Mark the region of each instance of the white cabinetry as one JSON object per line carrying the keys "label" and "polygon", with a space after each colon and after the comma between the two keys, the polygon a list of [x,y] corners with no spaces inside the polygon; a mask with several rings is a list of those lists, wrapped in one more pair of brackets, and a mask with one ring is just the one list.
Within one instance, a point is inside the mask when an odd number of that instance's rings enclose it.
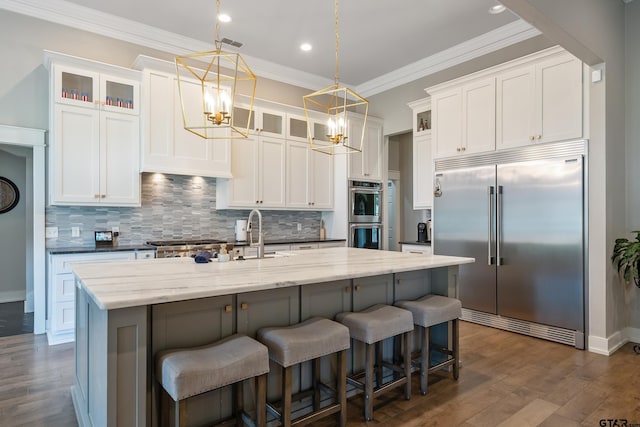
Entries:
{"label": "white cabinetry", "polygon": [[409,253],[427,255],[432,255],[432,250],[431,246],[425,245],[412,244],[402,243],[401,247],[402,247],[401,251],[404,253]]}
{"label": "white cabinetry", "polygon": [[[197,135],[184,129],[182,111],[176,74],[143,68],[143,92],[144,102],[142,107],[143,133],[143,145],[141,167],[142,172],[152,172],[213,177],[231,177],[230,141],[223,139],[204,139]],[[202,90],[195,80],[191,82],[184,80],[182,86],[184,99],[193,99],[196,106]]]}
{"label": "white cabinetry", "polygon": [[431,97],[433,112],[433,132],[434,156],[438,158],[464,154],[469,154],[522,146],[534,143],[555,142],[583,137],[583,93],[582,62],[559,47],[555,47],[427,89]]}
{"label": "white cabinetry", "polygon": [[217,198],[216,203],[218,208],[283,208],[285,204],[285,151],[286,141],[282,139],[251,134],[247,139],[237,140],[232,143],[231,150],[233,179],[221,180],[217,183]]}
{"label": "white cabinetry", "polygon": [[439,92],[434,91],[432,96],[433,114],[433,139],[435,146],[435,153],[437,157],[447,157],[459,154],[467,154],[495,150],[495,78],[491,77],[470,82]]}
{"label": "white cabinetry", "polygon": [[496,122],[497,128],[496,143],[497,149],[528,145],[532,143],[540,143],[567,140],[581,137],[583,124],[582,107],[583,102],[582,65],[578,59],[567,53],[560,53],[533,64],[524,65],[497,75],[497,111]]}
{"label": "white cabinetry", "polygon": [[50,71],[50,126],[51,138],[49,148],[49,203],[56,205],[85,205],[140,206],[140,185],[139,162],[140,141],[139,104],[139,72],[123,69],[51,52],[46,52],[45,61]]}
{"label": "white cabinetry", "polygon": [[413,138],[413,209],[431,209],[433,202],[433,157],[432,153],[431,108],[430,98],[426,98],[409,104],[413,111],[413,123],[414,127]]}
{"label": "white cabinetry", "polygon": [[[382,181],[382,155],[383,151],[382,124],[380,120],[371,117],[367,117],[366,126],[364,130],[365,134],[363,143],[362,152],[349,154],[348,169],[348,175],[349,179],[357,179],[378,181]],[[352,144],[360,142],[362,135],[364,117],[354,114],[348,116],[348,137]]]}
{"label": "white cabinetry", "polygon": [[286,172],[286,207],[294,209],[302,209],[329,210],[333,208],[334,169],[333,156],[311,150],[308,143],[287,140],[287,146],[286,161],[287,165]]}
{"label": "white cabinetry", "polygon": [[48,341],[50,345],[73,341],[75,332],[75,279],[70,266],[75,263],[102,262],[141,259],[139,258],[153,258],[156,251],[150,250],[142,251],[120,251],[96,253],[50,254],[48,258],[47,321],[46,329]]}

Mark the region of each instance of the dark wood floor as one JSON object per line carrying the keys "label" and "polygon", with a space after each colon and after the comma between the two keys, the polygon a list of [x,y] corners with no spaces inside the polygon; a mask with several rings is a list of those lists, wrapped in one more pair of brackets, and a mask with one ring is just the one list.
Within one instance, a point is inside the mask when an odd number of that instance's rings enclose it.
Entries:
{"label": "dark wood floor", "polygon": [[12,302],[8,303],[0,303],[0,337],[3,337],[28,333],[33,333],[33,313],[24,313],[24,302]]}
{"label": "dark wood floor", "polygon": [[[379,401],[375,410],[375,420],[369,423],[362,422],[361,399],[356,397],[349,401],[349,427],[371,425],[413,427],[422,426],[593,426],[614,426],[613,421],[605,421],[603,425],[600,420],[627,419],[627,425],[640,424],[640,356],[633,351],[632,344],[627,344],[610,358],[562,345],[468,323],[461,321],[461,352],[463,364],[458,382],[445,375],[433,375],[428,396],[421,396],[415,391],[410,401],[403,400],[399,391],[390,393],[389,397]],[[26,335],[0,338],[0,426],[77,426],[69,392],[73,380],[73,343],[48,347],[45,335]],[[316,426],[334,426],[335,420],[327,419]],[[418,390],[417,377],[413,377],[414,390]]]}

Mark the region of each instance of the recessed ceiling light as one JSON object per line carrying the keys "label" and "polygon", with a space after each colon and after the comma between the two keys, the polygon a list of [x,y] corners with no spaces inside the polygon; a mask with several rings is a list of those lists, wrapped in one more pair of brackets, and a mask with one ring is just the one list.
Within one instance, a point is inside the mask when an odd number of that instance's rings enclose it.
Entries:
{"label": "recessed ceiling light", "polygon": [[312,45],[308,43],[303,43],[300,45],[300,49],[303,51],[308,51],[312,50]]}
{"label": "recessed ceiling light", "polygon": [[498,14],[503,12],[507,9],[506,8],[504,5],[498,4],[499,5],[495,5],[489,8],[489,13],[492,14]]}
{"label": "recessed ceiling light", "polygon": [[225,23],[231,22],[231,18],[229,15],[225,14],[219,14],[218,17],[219,21]]}

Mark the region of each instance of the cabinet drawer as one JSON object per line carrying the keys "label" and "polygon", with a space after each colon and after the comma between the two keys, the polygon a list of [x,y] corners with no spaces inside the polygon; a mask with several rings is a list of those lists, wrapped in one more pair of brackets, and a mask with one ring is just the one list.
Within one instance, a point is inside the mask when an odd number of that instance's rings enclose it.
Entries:
{"label": "cabinet drawer", "polygon": [[322,249],[323,248],[344,247],[346,246],[346,241],[333,241],[329,242],[319,242],[318,244],[318,248]]}
{"label": "cabinet drawer", "polygon": [[52,329],[58,333],[62,330],[74,329],[75,325],[75,301],[68,301],[66,302],[60,302],[53,305],[52,310]]}
{"label": "cabinet drawer", "polygon": [[71,264],[76,263],[84,263],[103,262],[135,259],[135,253],[132,251],[127,251],[125,252],[113,252],[96,254],[94,253],[81,254],[65,255],[52,255],[52,266],[54,274],[71,273]]}
{"label": "cabinet drawer", "polygon": [[318,249],[318,243],[300,243],[298,244],[291,244],[291,250],[297,250],[314,249]]}
{"label": "cabinet drawer", "polygon": [[58,302],[67,301],[71,301],[73,302],[75,294],[75,279],[73,273],[67,273],[55,275],[54,282],[54,286],[52,298],[54,304]]}
{"label": "cabinet drawer", "polygon": [[402,252],[405,253],[419,254],[428,255],[432,255],[432,250],[431,246],[415,245],[409,245],[403,244],[402,247]]}

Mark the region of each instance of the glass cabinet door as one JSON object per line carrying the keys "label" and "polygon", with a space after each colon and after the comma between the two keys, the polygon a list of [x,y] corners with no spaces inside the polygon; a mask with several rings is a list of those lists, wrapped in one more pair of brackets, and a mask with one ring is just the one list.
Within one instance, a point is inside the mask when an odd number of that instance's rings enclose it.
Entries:
{"label": "glass cabinet door", "polygon": [[285,117],[284,113],[278,111],[262,109],[263,108],[255,108],[254,112],[257,118],[257,125],[261,133],[261,134],[275,137],[284,138],[285,136]]}
{"label": "glass cabinet door", "polygon": [[135,81],[110,76],[102,74],[101,77],[100,103],[105,111],[110,111],[138,115],[139,113],[139,83]]}
{"label": "glass cabinet door", "polygon": [[308,142],[308,135],[307,123],[305,117],[299,116],[301,117],[288,115],[287,118],[288,127],[287,132],[287,138],[290,139],[296,140],[300,142]]}
{"label": "glass cabinet door", "polygon": [[99,102],[99,74],[71,67],[59,66],[55,66],[54,99],[56,103],[61,103],[94,109]]}

